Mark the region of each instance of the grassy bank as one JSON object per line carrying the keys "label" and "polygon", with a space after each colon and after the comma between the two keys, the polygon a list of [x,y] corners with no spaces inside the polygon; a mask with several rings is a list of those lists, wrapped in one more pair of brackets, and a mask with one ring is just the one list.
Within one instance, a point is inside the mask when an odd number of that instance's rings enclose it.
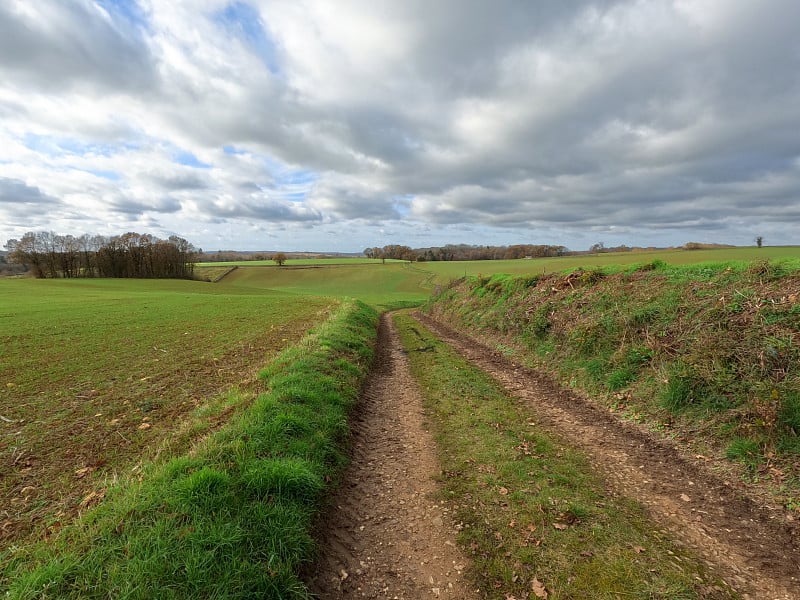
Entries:
{"label": "grassy bank", "polygon": [[770,481],[781,502],[790,508],[799,508],[800,464],[800,264],[796,259],[777,262],[734,262],[671,266],[659,261],[633,266],[586,270],[522,278],[501,275],[467,278],[441,291],[428,308],[455,325],[492,337],[499,348],[554,374],[566,384],[604,400],[629,418],[645,421],[690,444],[698,453],[730,459],[742,464],[748,479]]}
{"label": "grassy bank", "polygon": [[639,598],[676,599],[737,597],[725,585],[708,577],[700,563],[680,550],[648,520],[639,505],[606,495],[603,482],[593,473],[586,458],[559,438],[537,426],[537,416],[505,394],[489,376],[470,365],[411,318],[402,315],[395,318],[415,376],[419,380],[440,451],[443,493],[461,527],[458,541],[472,561],[469,574],[485,598],[504,600],[511,598],[596,599]]}
{"label": "grassy bank", "polygon": [[310,528],[328,487],[335,481],[346,460],[341,448],[347,436],[347,416],[371,360],[376,326],[376,313],[362,304],[347,303],[330,319],[296,345],[281,353],[261,374],[269,391],[257,397],[250,407],[181,458],[144,466],[139,475],[108,488],[106,500],[48,542],[25,550],[13,549],[2,556],[4,582],[10,586],[8,598],[306,598],[305,588],[296,575],[300,565],[312,557],[314,548]]}

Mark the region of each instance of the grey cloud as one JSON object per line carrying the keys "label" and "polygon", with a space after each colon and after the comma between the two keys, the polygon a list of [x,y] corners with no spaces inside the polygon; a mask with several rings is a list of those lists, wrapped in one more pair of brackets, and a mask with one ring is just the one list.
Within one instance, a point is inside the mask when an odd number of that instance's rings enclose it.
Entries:
{"label": "grey cloud", "polygon": [[99,87],[107,91],[118,92],[122,90],[133,92],[152,87],[155,81],[155,72],[148,48],[132,26],[119,22],[109,22],[89,0],[69,2],[43,0],[25,4],[25,8],[15,8],[13,3],[0,3],[0,70],[6,78],[40,90],[74,89],[86,85]]}
{"label": "grey cloud", "polygon": [[179,172],[175,173],[151,173],[144,176],[163,189],[174,192],[187,190],[194,191],[207,189],[212,186],[205,178],[192,172]]}
{"label": "grey cloud", "polygon": [[177,212],[181,210],[181,203],[177,199],[167,196],[146,200],[147,201],[126,197],[122,197],[114,200],[108,203],[108,208],[116,212],[131,215],[141,215],[152,212],[169,214]]}
{"label": "grey cloud", "polygon": [[250,197],[233,199],[223,198],[203,203],[203,208],[205,212],[221,219],[252,219],[268,221],[305,223],[322,222],[322,215],[317,211],[298,203],[275,201],[268,198],[251,195]]}
{"label": "grey cloud", "polygon": [[48,207],[52,207],[61,204],[59,200],[41,191],[40,187],[30,186],[20,180],[0,177],[0,206],[20,205],[39,206],[43,208]]}

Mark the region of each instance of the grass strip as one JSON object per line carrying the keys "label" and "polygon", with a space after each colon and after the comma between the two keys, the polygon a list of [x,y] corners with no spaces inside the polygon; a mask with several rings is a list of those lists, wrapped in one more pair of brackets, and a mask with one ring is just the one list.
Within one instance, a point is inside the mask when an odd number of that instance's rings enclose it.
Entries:
{"label": "grass strip", "polygon": [[607,495],[602,481],[592,471],[586,457],[558,437],[537,425],[533,410],[508,396],[488,375],[468,363],[408,315],[399,314],[395,319],[415,377],[420,381],[439,449],[442,472],[443,493],[460,528],[458,540],[471,560],[470,575],[485,598],[613,599],[622,598],[656,599],[737,598],[724,583],[708,575],[701,563],[678,548],[666,533],[658,530],[634,501]]}
{"label": "grass strip", "polygon": [[314,545],[310,530],[329,486],[336,481],[347,460],[343,448],[348,430],[347,418],[372,358],[377,318],[375,311],[360,303],[346,302],[331,318],[296,345],[282,352],[261,374],[270,389],[230,423],[198,445],[189,455],[146,467],[140,479],[127,481],[109,490],[106,500],[54,539],[23,554],[16,554],[4,570],[4,580],[11,582],[7,599],[84,598],[168,599],[173,598],[309,598],[297,574],[302,563],[313,558]]}

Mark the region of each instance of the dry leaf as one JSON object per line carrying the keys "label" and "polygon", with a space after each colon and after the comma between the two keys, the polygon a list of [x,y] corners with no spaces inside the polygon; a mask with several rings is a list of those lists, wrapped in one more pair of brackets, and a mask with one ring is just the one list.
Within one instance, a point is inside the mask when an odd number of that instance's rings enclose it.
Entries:
{"label": "dry leaf", "polygon": [[561,523],[555,522],[557,523],[553,523],[553,527],[558,530],[564,530],[568,529],[568,525]]}
{"label": "dry leaf", "polygon": [[688,495],[684,494],[681,494],[680,499],[685,502],[690,502],[691,500],[691,499]]}
{"label": "dry leaf", "polygon": [[151,424],[147,422],[144,422],[140,424],[137,429],[139,430],[143,430],[151,428],[152,426]]}
{"label": "dry leaf", "polygon": [[645,552],[645,548],[640,546],[634,546],[633,549],[637,554],[640,553]]}
{"label": "dry leaf", "polygon": [[538,598],[545,600],[550,596],[544,585],[536,578],[534,578],[531,585],[532,590],[535,596]]}
{"label": "dry leaf", "polygon": [[504,487],[500,487],[499,492],[502,496],[508,495],[509,491],[508,489]]}

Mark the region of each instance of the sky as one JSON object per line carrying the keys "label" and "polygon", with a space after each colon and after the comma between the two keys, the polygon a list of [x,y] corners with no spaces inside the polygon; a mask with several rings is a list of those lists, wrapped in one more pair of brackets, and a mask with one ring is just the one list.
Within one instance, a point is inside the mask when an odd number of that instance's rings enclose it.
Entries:
{"label": "sky", "polygon": [[164,237],[176,234],[206,250],[360,251],[367,247],[395,244],[423,247],[460,243],[481,245],[556,244],[579,250],[593,245],[672,246],[692,241],[752,245],[757,235],[768,245],[800,244],[800,2],[793,0],[238,0],[1,0],[0,5],[0,245],[29,231],[113,235],[134,231]]}

